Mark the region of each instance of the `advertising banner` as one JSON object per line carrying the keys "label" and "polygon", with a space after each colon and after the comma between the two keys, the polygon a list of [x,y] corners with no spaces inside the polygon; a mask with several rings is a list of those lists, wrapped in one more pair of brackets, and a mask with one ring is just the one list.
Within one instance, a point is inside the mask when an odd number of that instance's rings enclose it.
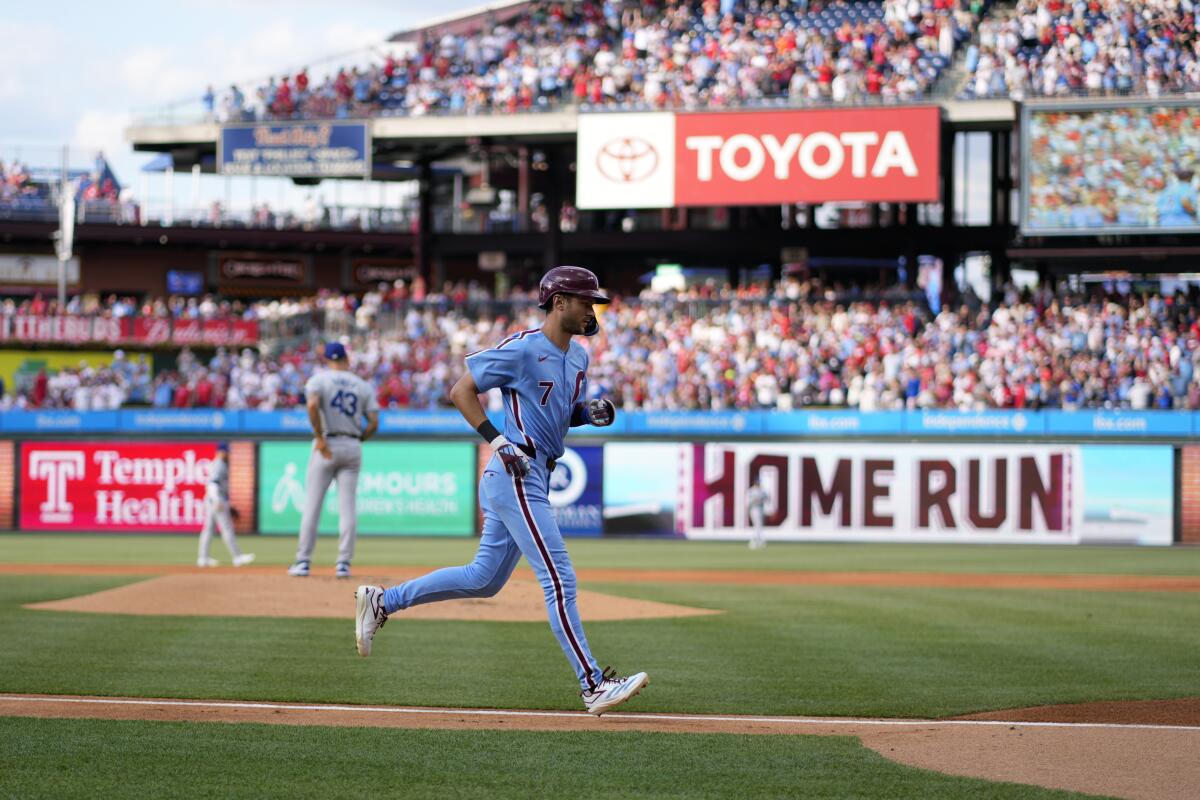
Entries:
{"label": "advertising banner", "polygon": [[7,433],[26,433],[37,432],[54,434],[72,432],[106,432],[116,430],[118,422],[119,411],[84,411],[78,412],[62,410],[36,411],[23,411],[13,409],[0,414],[0,429]]}
{"label": "advertising banner", "polygon": [[1083,105],[1028,104],[1023,107],[1022,232],[1033,235],[1200,232],[1200,172],[1197,160],[1200,110],[1190,98],[1177,101],[1157,99],[1144,102],[1124,100]]}
{"label": "advertising banner", "polygon": [[565,536],[600,536],[603,532],[603,447],[598,446],[567,447],[550,477],[549,496],[552,509],[560,530]]}
{"label": "advertising banner", "polygon": [[[258,338],[258,325],[256,321],[228,320],[175,319],[171,324],[170,336],[172,343],[179,345],[219,347],[217,346],[235,346],[255,343]],[[166,321],[152,320],[147,332],[157,340],[162,332],[160,327],[156,327],[157,323]]]}
{"label": "advertising banner", "polygon": [[17,314],[0,317],[0,340],[24,343],[55,343],[82,344],[99,342],[115,344],[130,337],[131,322],[128,318],[120,319],[79,316],[38,316]]}
{"label": "advertising banner", "polygon": [[23,344],[34,343],[79,345],[92,344],[151,346],[172,343],[179,345],[231,346],[256,343],[259,334],[257,321],[226,319],[219,320],[173,319],[147,317],[105,318],[101,317],[5,315],[0,317],[0,340]]}
{"label": "advertising banner", "polygon": [[306,407],[293,409],[268,411],[252,410],[240,411],[240,432],[247,433],[290,434],[298,433],[309,437],[313,434]]}
{"label": "advertising banner", "polygon": [[681,446],[679,529],[690,538],[740,538],[750,535],[745,493],[757,479],[768,495],[765,519],[767,539],[855,541],[900,541],[1070,544],[1095,541],[1169,545],[1173,534],[1173,455],[1171,447],[1103,445],[898,445],[883,449],[871,444],[701,444]]}
{"label": "advertising banner", "polygon": [[[475,533],[475,445],[465,442],[402,443],[380,442],[365,444],[357,491],[358,533],[368,535],[406,535],[469,536]],[[305,483],[308,461],[312,453],[311,442],[263,442],[259,452],[259,520],[262,533],[297,535],[306,494]],[[335,482],[327,492],[317,529],[322,534],[338,532],[338,490]]]}
{"label": "advertising banner", "polygon": [[255,253],[242,253],[238,254],[219,254],[215,256],[219,279],[222,284],[241,284],[266,286],[308,284],[310,273],[309,262],[305,257]]}
{"label": "advertising banner", "polygon": [[675,536],[678,529],[676,517],[682,501],[680,494],[680,472],[683,444],[640,442],[636,443],[609,443],[604,446],[603,516],[605,534],[624,535]]}
{"label": "advertising banner", "polygon": [[933,106],[889,108],[886,113],[871,109],[690,113],[592,114],[580,115],[577,150],[577,200],[580,208],[665,208],[681,206],[747,205],[844,201],[871,202],[935,202],[940,198],[939,167],[940,111]]}
{"label": "advertising banner", "polygon": [[317,122],[296,124],[266,124],[226,125],[221,128],[218,150],[218,173],[230,175],[297,177],[361,177],[371,175],[371,144],[368,124],[360,123]]}
{"label": "advertising banner", "polygon": [[165,344],[170,341],[172,333],[170,320],[166,318],[152,317],[138,317],[133,320],[132,338],[141,344],[152,346]]}
{"label": "advertising banner", "polygon": [[179,432],[225,434],[236,433],[240,428],[239,412],[204,408],[189,409],[163,408],[125,408],[116,412],[121,429],[127,431],[150,432]]}
{"label": "advertising banner", "polygon": [[453,410],[430,409],[432,410],[381,410],[379,422],[379,434],[458,434],[471,433],[460,412]]}
{"label": "advertising banner", "polygon": [[[0,254],[0,285],[11,286],[21,286],[36,285],[57,286],[60,263],[56,256],[33,254]],[[65,278],[67,286],[77,286],[80,280],[80,260],[77,256],[67,260],[65,267]]]}
{"label": "advertising banner", "polygon": [[19,524],[22,530],[133,532],[197,532],[203,523],[205,484],[215,452],[215,443],[37,443],[22,444],[21,457]]}

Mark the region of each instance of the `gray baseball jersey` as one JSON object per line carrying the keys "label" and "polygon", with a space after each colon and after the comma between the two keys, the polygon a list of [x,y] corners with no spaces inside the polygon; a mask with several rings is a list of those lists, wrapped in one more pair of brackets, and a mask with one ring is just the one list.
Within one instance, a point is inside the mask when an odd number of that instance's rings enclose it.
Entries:
{"label": "gray baseball jersey", "polygon": [[214,528],[219,532],[231,555],[236,559],[242,555],[237,543],[229,501],[229,472],[227,462],[223,459],[214,459],[211,463],[204,502],[205,516],[199,540],[199,561],[202,565],[209,560],[210,541]]}
{"label": "gray baseball jersey", "polygon": [[379,406],[374,390],[366,381],[351,372],[336,370],[326,370],[313,375],[308,381],[305,388],[306,396],[319,398],[320,411],[324,436],[337,435],[362,436],[366,412],[379,412]]}
{"label": "gray baseball jersey", "polygon": [[224,500],[228,500],[229,496],[229,472],[227,462],[223,459],[214,459],[211,463],[207,484],[214,487],[213,490],[219,499]]}
{"label": "gray baseball jersey", "polygon": [[305,507],[302,513],[296,562],[310,562],[315,547],[320,513],[329,485],[336,479],[338,489],[339,525],[338,562],[349,564],[353,557],[356,543],[356,493],[361,461],[361,437],[367,412],[378,412],[379,408],[375,392],[366,381],[347,371],[329,370],[315,374],[306,384],[307,397],[318,397],[323,430],[331,456],[327,459],[315,449],[310,453],[305,486]]}

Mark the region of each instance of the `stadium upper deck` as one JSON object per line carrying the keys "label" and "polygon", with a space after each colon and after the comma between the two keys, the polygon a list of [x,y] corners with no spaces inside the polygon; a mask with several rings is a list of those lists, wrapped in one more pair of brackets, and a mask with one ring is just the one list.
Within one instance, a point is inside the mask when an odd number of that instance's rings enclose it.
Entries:
{"label": "stadium upper deck", "polygon": [[709,2],[668,3],[516,3],[489,13],[470,14],[393,37],[412,43],[408,54],[339,67],[319,82],[304,68],[252,86],[209,87],[195,113],[145,118],[129,132],[136,148],[154,150],[169,144],[216,142],[220,123],[257,120],[370,119],[373,139],[438,139],[465,135],[459,115],[473,115],[470,134],[541,138],[574,135],[577,112],[593,110],[668,110],[845,105],[939,100],[952,121],[1013,121],[1010,103],[966,104],[953,99],[954,77],[945,77],[957,52],[972,39],[985,4],[963,0],[887,0],[881,3]]}

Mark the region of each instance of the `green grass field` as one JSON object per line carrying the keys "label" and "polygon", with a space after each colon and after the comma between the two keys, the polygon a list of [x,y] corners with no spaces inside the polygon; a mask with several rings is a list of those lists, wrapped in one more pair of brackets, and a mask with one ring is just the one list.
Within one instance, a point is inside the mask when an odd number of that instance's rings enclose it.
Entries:
{"label": "green grass field", "polygon": [[[654,682],[629,711],[856,716],[935,717],[1022,706],[1103,699],[1161,699],[1199,695],[1200,607],[1195,594],[809,586],[587,583],[584,588],[624,596],[723,610],[718,616],[584,624],[596,658],[623,671],[647,670]],[[421,797],[619,796],[1042,797],[1053,793],[942,776],[896,765],[846,739],[810,737],[339,730],[240,725],[34,720],[0,719],[0,796],[336,796],[386,791]],[[146,576],[55,576],[0,574],[0,692],[46,693],[577,710],[581,707],[568,666],[546,624],[392,619],[366,661],[353,653],[349,598],[346,620],[225,618],[126,616],[37,611],[21,607],[141,580]],[[1180,549],[803,545],[774,545],[756,554],[737,544],[575,540],[569,544],[577,567],[777,570],[786,569],[1200,576],[1200,550]],[[0,563],[187,564],[195,558],[191,537],[0,535]],[[465,562],[473,551],[472,541],[361,539],[357,568]],[[242,543],[267,563],[287,564],[294,544],[292,538],[246,537]],[[367,768],[361,762],[364,736],[384,760]],[[183,762],[198,764],[183,788],[171,783]],[[332,540],[322,539],[317,559],[331,560]]]}
{"label": "green grass field", "polygon": [[[569,540],[568,547],[576,567],[639,569],[693,569],[952,572],[961,573],[1200,575],[1200,548],[1036,546],[977,546],[902,544],[778,544],[762,552],[751,552],[741,543],[582,538]],[[196,561],[195,540],[193,536],[0,533],[0,563],[167,564],[190,565]],[[355,564],[361,569],[376,566],[441,566],[469,561],[476,544],[476,539],[360,537]],[[257,553],[260,562],[286,564],[291,561],[297,544],[294,536],[242,536],[242,548]],[[332,566],[336,549],[333,537],[323,536],[318,542],[315,565]],[[218,540],[212,546],[213,555],[228,565],[228,554]]]}
{"label": "green grass field", "polygon": [[898,765],[844,737],[562,733],[331,729],[279,726],[0,719],[0,763],[6,768],[1,793],[14,798],[162,797],[342,798],[380,796],[525,800],[532,797],[713,798],[760,797],[889,798],[987,798],[1019,800],[1079,797],[1070,793],[949,776]]}

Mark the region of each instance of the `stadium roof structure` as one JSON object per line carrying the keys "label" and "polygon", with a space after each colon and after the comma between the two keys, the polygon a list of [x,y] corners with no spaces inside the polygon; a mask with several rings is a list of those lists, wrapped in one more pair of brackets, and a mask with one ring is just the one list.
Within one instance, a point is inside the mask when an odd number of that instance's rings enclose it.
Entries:
{"label": "stadium roof structure", "polygon": [[504,24],[524,14],[531,4],[528,0],[509,0],[505,2],[489,3],[466,10],[434,18],[417,27],[400,31],[389,38],[389,42],[408,42],[418,39],[426,33],[461,35],[471,33],[479,29],[486,23]]}
{"label": "stadium roof structure", "polygon": [[[544,145],[573,143],[577,134],[580,115],[590,112],[569,107],[543,111],[466,115],[382,116],[359,120],[302,120],[311,123],[326,121],[363,122],[368,126],[376,162],[435,162],[460,156],[478,144]],[[204,172],[211,171],[222,128],[218,122],[195,122],[191,123],[133,125],[124,132],[136,152],[171,152],[177,169],[187,169],[198,162]],[[1012,129],[1017,119],[1017,103],[1006,99],[947,101],[938,102],[944,121],[958,131]],[[263,125],[287,124],[283,121],[263,121]],[[748,108],[730,108],[731,112],[757,110]],[[802,107],[780,106],[777,110]],[[886,109],[901,107],[889,104]],[[917,105],[929,105],[928,100]]]}

